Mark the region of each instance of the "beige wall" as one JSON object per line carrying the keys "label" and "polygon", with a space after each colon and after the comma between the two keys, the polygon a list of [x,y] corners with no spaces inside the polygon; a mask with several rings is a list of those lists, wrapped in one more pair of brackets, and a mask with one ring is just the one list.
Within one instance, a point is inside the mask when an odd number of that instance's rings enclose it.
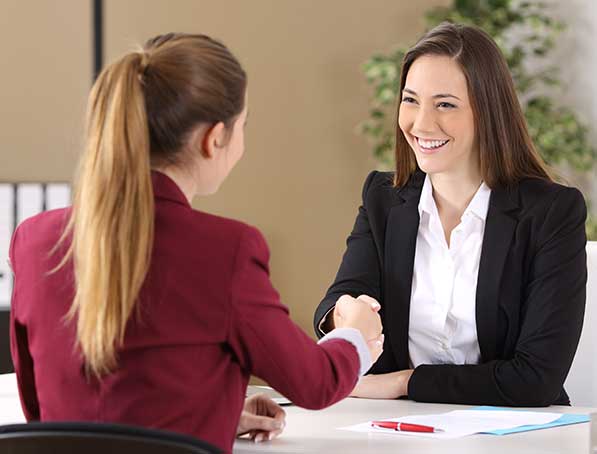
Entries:
{"label": "beige wall", "polygon": [[91,56],[91,2],[78,0],[41,1],[37,0],[1,0],[0,9],[0,181],[47,180],[70,180],[81,136],[86,97],[90,84],[92,68]]}
{"label": "beige wall", "polygon": [[[271,247],[272,279],[295,320],[311,334],[312,312],[333,278],[358,207],[361,186],[367,173],[375,166],[365,140],[354,132],[357,124],[367,116],[370,91],[359,67],[373,52],[387,50],[396,42],[409,43],[423,30],[422,14],[432,5],[449,3],[445,0],[411,2],[391,0],[245,0],[230,1],[164,0],[106,0],[106,57],[108,61],[155,34],[171,31],[204,32],[225,41],[244,63],[249,74],[250,111],[246,155],[216,196],[196,201],[197,208],[247,221],[262,229]],[[0,18],[0,51],[4,62],[1,89],[0,179],[62,179],[71,176],[80,135],[80,115],[91,72],[89,2],[78,0],[44,2],[29,0],[3,0]],[[13,46],[26,29],[28,37]]]}

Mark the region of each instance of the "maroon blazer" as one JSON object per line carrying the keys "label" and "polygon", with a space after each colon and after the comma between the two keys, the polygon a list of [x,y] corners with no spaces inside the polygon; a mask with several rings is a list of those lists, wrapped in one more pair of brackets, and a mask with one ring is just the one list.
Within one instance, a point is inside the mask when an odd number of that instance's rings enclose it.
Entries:
{"label": "maroon blazer", "polygon": [[11,315],[11,348],[24,413],[28,420],[56,421],[67,420],[125,423],[171,430],[196,436],[227,451],[231,451],[250,373],[261,377],[299,406],[316,409],[330,405],[348,395],[358,380],[359,358],[353,345],[342,339],[333,339],[318,345],[292,322],[269,278],[267,244],[258,230],[243,223],[193,210],[176,184],[164,174],[152,172],[155,197],[155,238],[150,269],[138,302],[140,314],[129,321],[123,346],[118,353],[119,368],[99,381],[86,378],[81,354],[75,347],[75,323],[63,320],[73,300],[73,270],[70,263],[52,275],[47,273],[59,263],[65,248],[50,256],[69,216],[69,209],[45,212],[22,223],[14,234],[9,256],[15,276]]}

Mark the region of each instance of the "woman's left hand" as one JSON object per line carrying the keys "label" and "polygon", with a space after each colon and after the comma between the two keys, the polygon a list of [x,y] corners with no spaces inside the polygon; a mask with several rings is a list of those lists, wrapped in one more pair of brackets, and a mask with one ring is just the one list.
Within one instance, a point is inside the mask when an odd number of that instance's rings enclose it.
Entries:
{"label": "woman's left hand", "polygon": [[246,399],[237,430],[237,436],[243,435],[248,433],[251,439],[257,442],[271,440],[281,434],[285,425],[285,411],[271,399],[263,394],[255,394]]}
{"label": "woman's left hand", "polygon": [[355,397],[379,399],[395,399],[408,394],[408,383],[414,370],[410,369],[395,372],[375,375],[366,375],[361,378],[349,396]]}

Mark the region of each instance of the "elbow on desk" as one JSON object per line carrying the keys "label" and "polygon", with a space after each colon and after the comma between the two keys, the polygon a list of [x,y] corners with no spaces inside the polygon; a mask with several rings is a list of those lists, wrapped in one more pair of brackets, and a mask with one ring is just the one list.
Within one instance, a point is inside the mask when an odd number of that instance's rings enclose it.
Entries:
{"label": "elbow on desk", "polygon": [[341,400],[345,397],[332,396],[325,394],[326,395],[321,395],[301,396],[295,399],[291,399],[294,404],[300,407],[310,410],[321,410],[330,406],[336,403]]}
{"label": "elbow on desk", "polygon": [[521,386],[514,391],[510,395],[506,400],[506,405],[514,407],[547,407],[556,403],[562,392],[562,385],[559,383],[532,383]]}
{"label": "elbow on desk", "polygon": [[287,396],[295,405],[310,410],[321,410],[330,406],[342,400],[347,397],[354,386],[349,389],[343,390],[336,386],[331,387],[320,387],[307,389],[303,389],[303,392],[294,393],[294,396]]}

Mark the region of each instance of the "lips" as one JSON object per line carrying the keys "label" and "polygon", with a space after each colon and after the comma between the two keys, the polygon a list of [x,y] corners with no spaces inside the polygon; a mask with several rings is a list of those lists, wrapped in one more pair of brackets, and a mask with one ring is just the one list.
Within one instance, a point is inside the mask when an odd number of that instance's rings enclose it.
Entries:
{"label": "lips", "polygon": [[414,137],[420,149],[424,153],[434,153],[438,151],[444,147],[449,141],[449,139],[423,139],[418,137]]}

